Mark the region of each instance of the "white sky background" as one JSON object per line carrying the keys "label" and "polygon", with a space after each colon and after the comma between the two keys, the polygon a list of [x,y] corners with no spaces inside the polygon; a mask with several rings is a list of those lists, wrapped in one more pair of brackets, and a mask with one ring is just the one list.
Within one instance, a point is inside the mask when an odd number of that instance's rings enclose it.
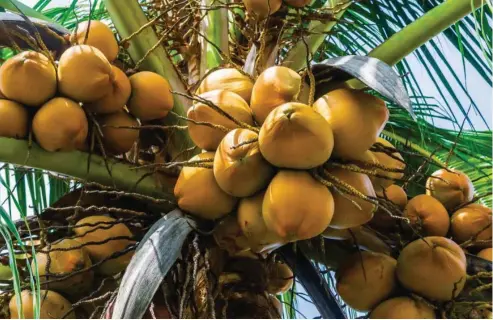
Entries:
{"label": "white sky background", "polygon": [[[465,83],[471,97],[476,103],[486,119],[491,130],[492,125],[492,105],[493,100],[491,84],[485,83],[476,72],[472,66],[466,63],[466,70],[467,78],[464,74],[462,60],[459,51],[443,36],[439,36],[442,52],[458,74],[460,79]],[[435,86],[424,68],[418,63],[416,58],[411,55],[408,59],[414,74],[425,96],[431,96],[436,98],[438,102],[444,105],[443,100],[435,89]],[[308,318],[312,318],[319,315],[314,306],[298,298],[300,311]],[[487,126],[483,122],[478,115],[471,111],[470,116],[474,125],[476,130],[487,130]],[[467,110],[470,104],[469,98],[462,93],[459,87],[456,92],[462,104],[463,108]],[[70,4],[72,0],[52,0],[50,6],[65,6]],[[439,121],[434,123],[435,125],[452,129],[446,121]],[[4,188],[0,186],[0,204],[5,198],[6,192]],[[456,105],[456,112],[454,112],[460,123],[464,119]],[[21,0],[26,5],[32,6],[39,0]],[[442,69],[446,76],[450,76],[444,65]],[[454,103],[451,97],[447,97],[450,103],[454,108]],[[467,124],[464,129],[471,129]],[[437,56],[436,61],[441,61]]]}

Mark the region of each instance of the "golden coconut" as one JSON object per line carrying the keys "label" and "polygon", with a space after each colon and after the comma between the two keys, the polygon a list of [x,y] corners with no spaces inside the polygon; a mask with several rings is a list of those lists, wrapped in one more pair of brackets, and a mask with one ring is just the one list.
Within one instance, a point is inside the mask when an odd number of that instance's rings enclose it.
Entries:
{"label": "golden coconut", "polygon": [[170,85],[166,79],[159,75],[159,74],[147,71],[141,71],[129,77],[132,89],[130,98],[127,104],[129,111],[138,118],[143,121],[154,120],[164,118],[173,107],[174,103],[173,96]]}
{"label": "golden coconut", "polygon": [[250,249],[248,240],[241,230],[240,226],[236,217],[232,215],[228,215],[217,224],[214,229],[213,234],[215,241],[220,248],[228,252],[230,256],[243,252],[247,251]]}
{"label": "golden coconut", "polygon": [[[129,151],[138,139],[139,135],[139,131],[138,127],[140,126],[137,120],[123,110],[98,117],[98,122],[101,128],[103,136],[102,138],[105,151],[114,154],[122,154]],[[137,127],[137,129],[132,129],[129,127]]]}
{"label": "golden coconut", "polygon": [[[124,223],[115,223],[116,219],[105,216],[90,216],[78,221],[73,230],[78,237],[78,241],[84,244],[91,242],[101,242],[114,237],[121,237],[125,236],[130,238],[133,236],[131,232]],[[110,240],[102,244],[85,245],[85,247],[91,258],[93,263],[97,263],[120,251],[124,250],[130,245],[136,242],[132,240],[122,239]],[[108,260],[98,266],[97,270],[100,274],[109,275],[114,275],[124,270],[129,263],[133,255],[134,251],[130,251],[113,259]],[[108,229],[103,229],[100,227],[106,227],[112,226]]]}
{"label": "golden coconut", "polygon": [[[236,93],[224,90],[213,90],[200,95],[201,98],[206,100],[215,105],[220,109],[237,120],[249,125],[253,125],[253,119],[250,109],[244,99]],[[190,136],[193,141],[199,148],[210,151],[214,151],[219,145],[221,141],[227,133],[219,129],[210,127],[205,125],[199,125],[189,121],[188,128]],[[197,102],[188,110],[187,117],[194,121],[206,122],[232,129],[238,128],[239,126],[209,106],[201,102]]]}
{"label": "golden coconut", "polygon": [[[229,195],[222,190],[217,183],[214,177],[213,169],[198,167],[185,167],[181,171],[180,175],[174,189],[174,194],[180,208],[196,216],[206,219],[212,220],[217,219],[227,214],[232,211],[237,201],[237,199]],[[189,160],[193,161],[211,159],[211,165],[214,157],[214,152],[205,152],[197,155]]]}
{"label": "golden coconut", "polygon": [[102,114],[112,113],[116,112],[121,111],[126,104],[130,96],[131,91],[131,87],[130,82],[128,78],[122,70],[115,66],[111,66],[114,76],[114,80],[112,90],[102,98],[92,103],[85,104],[84,106],[87,111]]}
{"label": "golden coconut", "polygon": [[263,71],[257,79],[253,87],[250,106],[252,108],[255,119],[257,123],[262,124],[272,110],[281,105],[295,100],[299,93],[302,80],[298,73],[288,68],[280,66],[273,66]]}
{"label": "golden coconut", "polygon": [[[41,303],[40,304],[40,319],[61,319],[66,315],[67,319],[75,319],[76,317],[75,312],[70,310],[72,309],[72,304],[62,296],[56,292],[48,290],[40,290]],[[22,307],[23,317],[19,317],[19,307],[17,304],[17,296],[15,295],[12,297],[9,303],[10,319],[35,319],[35,314],[33,306],[35,297],[34,297],[32,292],[28,290],[23,290],[20,295],[20,299],[22,302]],[[70,311],[70,313],[67,315],[65,314]]]}
{"label": "golden coconut", "polygon": [[283,293],[289,290],[292,286],[294,282],[294,275],[291,269],[285,263],[279,262],[275,262],[272,264],[268,265],[268,269],[267,292],[278,295]]}
{"label": "golden coconut", "polygon": [[430,195],[439,200],[445,207],[449,211],[453,210],[462,204],[463,204],[472,200],[474,195],[474,187],[468,176],[457,170],[448,171],[444,169],[441,169],[434,172],[431,177],[429,177],[426,183],[426,194]]}
{"label": "golden coconut", "polygon": [[450,224],[450,219],[447,211],[443,205],[439,201],[432,197],[424,194],[422,194],[411,199],[405,208],[404,213],[404,217],[407,217],[410,221],[412,227],[423,235],[426,236],[445,236],[449,230]]}
{"label": "golden coconut", "polygon": [[306,6],[312,2],[312,0],[285,0],[285,2],[289,5],[297,8],[301,8],[305,6]]}
{"label": "golden coconut", "polygon": [[336,288],[338,293],[347,305],[356,310],[365,312],[371,310],[379,303],[387,298],[393,293],[397,286],[397,282],[395,278],[395,273],[397,261],[393,258],[384,254],[363,251],[354,254],[337,269],[336,276]]}
{"label": "golden coconut", "polygon": [[[407,195],[403,188],[394,184],[381,191],[377,191],[376,193],[378,197],[385,199],[391,202],[399,208],[397,209],[404,210],[408,202]],[[370,223],[372,226],[378,229],[388,229],[396,226],[398,220],[392,217],[386,212],[378,207]]]}
{"label": "golden coconut", "polygon": [[[400,179],[404,176],[404,172],[393,172],[387,171],[383,169],[377,169],[377,174],[386,177],[371,177],[372,182],[374,186],[375,190],[380,191],[385,188],[386,188],[395,183],[396,180]],[[403,158],[398,151],[392,153],[393,157],[383,152],[373,152],[379,164],[385,166],[386,168],[404,170],[406,166]],[[396,149],[391,143],[381,137],[377,138],[377,142],[388,148]],[[392,157],[400,159],[400,161]]]}
{"label": "golden coconut", "polygon": [[478,257],[491,261],[493,261],[493,249],[491,248],[487,248],[482,250],[477,254]]}
{"label": "golden coconut", "polygon": [[10,100],[13,100],[27,106],[38,107],[50,99],[55,95],[57,88],[57,78],[55,66],[50,59],[41,53],[33,51],[26,51],[18,54],[7,60],[0,68],[0,89],[3,95]]}
{"label": "golden coconut", "polygon": [[225,90],[236,93],[244,99],[248,103],[250,103],[252,92],[253,86],[253,82],[251,78],[234,68],[222,68],[212,72],[203,79],[196,93],[201,94],[211,91],[220,89]]}
{"label": "golden coconut", "polygon": [[308,172],[300,171],[282,170],[274,177],[269,186],[264,197],[262,209],[263,217],[267,227],[280,237],[289,241],[293,241],[307,239],[314,237],[322,233],[327,227],[331,221],[334,211],[334,200],[331,193],[327,188],[312,177]]}
{"label": "golden coconut", "polygon": [[15,138],[19,139],[26,138],[28,133],[28,128],[29,116],[27,110],[20,104],[16,102],[4,99],[0,99],[0,136],[2,137]]}
{"label": "golden coconut", "polygon": [[259,147],[262,154],[267,161],[278,167],[298,169],[308,169],[316,167],[326,162],[331,155],[334,144],[331,128],[327,124],[323,118],[310,107],[306,105],[298,103],[286,103],[273,110],[266,119],[260,130],[259,137]]}
{"label": "golden coconut", "polygon": [[462,291],[467,277],[466,270],[466,258],[464,253],[460,246],[453,241],[443,237],[431,236],[416,240],[408,244],[401,252],[398,258],[397,269],[397,277],[401,284],[406,288],[418,294],[431,300],[444,301],[448,301],[455,297]]}
{"label": "golden coconut", "polygon": [[256,15],[258,18],[263,19],[268,16],[273,14],[279,10],[282,4],[282,0],[243,0],[243,2],[247,11]]}
{"label": "golden coconut", "polygon": [[263,191],[251,197],[244,198],[240,200],[237,212],[238,223],[243,233],[248,240],[250,247],[253,252],[269,252],[283,245],[286,241],[273,232],[268,229],[262,216],[262,207],[265,191]]}
{"label": "golden coconut", "polygon": [[83,110],[79,104],[69,99],[60,97],[55,97],[43,105],[37,112],[34,117],[32,127],[34,135],[42,148],[48,151],[70,151],[82,147],[88,134],[88,125],[87,118]]}
{"label": "golden coconut", "polygon": [[451,218],[451,228],[452,238],[459,244],[474,238],[476,239],[475,246],[484,248],[491,246],[492,234],[492,211],[491,209],[480,204],[470,204],[456,211]]}
{"label": "golden coconut", "polygon": [[389,112],[384,101],[376,97],[361,91],[343,88],[331,91],[316,101],[313,106],[314,110],[321,114],[329,123],[333,131],[334,137],[334,156],[346,159],[357,159],[375,143],[379,135],[383,129],[389,117]]}
{"label": "golden coconut", "polygon": [[258,135],[254,132],[247,129],[234,129],[227,134],[221,142],[215,154],[213,171],[216,181],[223,191],[235,197],[246,197],[254,194],[268,185],[275,173],[275,169],[265,160],[259,150]]}
{"label": "golden coconut", "polygon": [[[57,279],[48,275],[53,274],[62,277],[92,266],[91,260],[87,252],[84,248],[81,243],[73,239],[63,239],[43,249],[50,250],[49,254],[41,252],[36,253],[37,268],[41,281],[52,280]],[[85,272],[79,273],[64,280],[49,283],[46,288],[71,295],[77,295],[86,293],[92,288],[93,280],[93,271],[89,270]],[[31,268],[35,269],[36,266],[33,260],[31,264]],[[60,249],[70,249],[75,248],[67,251],[56,251]]]}
{"label": "golden coconut", "polygon": [[79,23],[74,31],[71,35],[70,40],[71,44],[84,44],[92,46],[100,50],[110,62],[115,60],[118,54],[119,48],[118,44],[111,29],[107,25],[100,21],[96,20],[92,20]]}
{"label": "golden coconut", "polygon": [[[333,228],[344,229],[359,226],[371,220],[377,207],[372,203],[355,196],[347,194],[342,195],[338,192],[334,193],[333,192],[335,209],[334,210],[334,215],[329,226]],[[361,193],[366,196],[375,197],[376,195],[370,180],[367,175],[338,168],[333,168],[327,171],[334,178],[351,186]]]}
{"label": "golden coconut", "polygon": [[434,309],[422,300],[418,300],[407,297],[396,297],[384,301],[377,306],[370,314],[370,319],[435,319],[436,315]]}
{"label": "golden coconut", "polygon": [[76,45],[68,49],[60,56],[58,67],[58,88],[61,94],[76,101],[87,103],[96,101],[101,99],[112,91],[114,79],[114,75],[110,63],[101,51],[94,47],[87,45]]}

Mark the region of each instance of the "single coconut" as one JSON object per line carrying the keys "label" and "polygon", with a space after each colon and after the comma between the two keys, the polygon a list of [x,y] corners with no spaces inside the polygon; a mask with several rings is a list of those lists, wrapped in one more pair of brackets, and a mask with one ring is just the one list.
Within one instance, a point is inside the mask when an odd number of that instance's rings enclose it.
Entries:
{"label": "single coconut", "polygon": [[[406,206],[408,202],[407,195],[403,188],[397,185],[393,184],[383,190],[375,192],[377,196],[393,203],[398,209],[402,211]],[[370,223],[370,225],[378,229],[386,230],[390,228],[395,227],[398,220],[389,215],[390,214],[378,207]]]}
{"label": "single coconut", "polygon": [[487,248],[482,250],[477,254],[478,257],[491,261],[493,261],[493,249],[491,248]]}
{"label": "single coconut", "polygon": [[232,215],[228,215],[217,224],[214,229],[213,234],[214,239],[218,246],[222,249],[228,252],[229,255],[231,256],[237,253],[247,251],[250,249],[248,240],[241,230],[240,226],[236,217]]}
{"label": "single coconut", "polygon": [[397,269],[397,276],[401,284],[406,288],[418,294],[431,300],[444,301],[450,300],[457,296],[462,290],[466,281],[466,258],[464,253],[460,246],[453,241],[443,237],[431,236],[416,240],[408,244],[401,252],[398,258]]}
{"label": "single coconut", "polygon": [[[401,179],[404,175],[403,171],[406,167],[404,160],[398,151],[393,151],[391,156],[383,152],[373,152],[374,156],[375,156],[378,163],[386,168],[394,170],[400,170],[400,172],[396,172],[388,171],[384,169],[377,169],[377,174],[381,177],[371,177],[372,182],[374,186],[375,190],[380,191],[386,188],[395,183],[396,180]],[[391,143],[384,139],[379,137],[376,142],[386,147],[392,149],[396,149]]]}
{"label": "single coconut", "polygon": [[[107,240],[116,237],[124,237],[133,238],[132,233],[124,223],[117,223],[115,218],[104,216],[90,216],[78,221],[74,228],[74,233],[78,236],[77,240],[84,244],[91,242],[105,242],[100,244],[93,244],[84,246],[94,263],[98,263],[116,253],[125,250],[130,245],[136,243],[133,240],[127,239]],[[133,250],[106,261],[97,267],[97,272],[104,275],[114,275],[124,270],[129,263],[133,255]]]}
{"label": "single coconut", "polygon": [[[58,277],[64,277],[75,272],[79,273],[68,278],[60,281],[51,282],[46,285],[47,289],[53,290],[71,295],[78,295],[86,293],[92,288],[93,280],[93,271],[89,270],[81,273],[80,270],[90,268],[92,264],[91,260],[86,250],[79,241],[71,239],[63,239],[43,249],[50,252],[48,253],[39,252],[36,254],[37,269],[41,281],[52,280],[58,279],[50,276],[54,274]],[[31,267],[34,271],[36,265],[33,260]]]}
{"label": "single coconut", "polygon": [[267,266],[268,269],[267,292],[278,295],[283,293],[289,290],[293,286],[294,280],[294,275],[291,269],[285,263],[279,262],[275,262]]}
{"label": "single coconut", "polygon": [[44,150],[51,151],[70,151],[82,147],[88,134],[88,123],[87,118],[83,110],[79,104],[69,99],[60,97],[55,97],[43,105],[36,113],[33,120],[32,128],[37,141]]}
{"label": "single coconut", "polygon": [[453,170],[449,171],[444,169],[441,169],[434,172],[428,179],[426,183],[426,194],[430,195],[439,200],[444,205],[447,210],[451,211],[463,204],[472,200],[474,195],[474,187],[469,177],[465,174],[457,170]]}
{"label": "single coconut", "polygon": [[306,6],[312,2],[312,0],[285,0],[285,2],[289,5],[297,8],[301,8],[305,6]]}
{"label": "single coconut", "polygon": [[383,100],[364,92],[350,89],[336,89],[319,98],[313,105],[314,110],[321,114],[329,123],[333,131],[334,137],[334,155],[341,158],[348,159],[357,159],[375,143],[379,135],[383,129],[389,117],[389,112]]}
{"label": "single coconut", "polygon": [[404,217],[407,217],[410,221],[411,226],[417,231],[426,236],[445,236],[449,230],[450,224],[450,219],[447,211],[443,205],[439,201],[432,197],[424,194],[412,198],[406,206],[404,212]]}
{"label": "single coconut", "polygon": [[477,247],[483,247],[483,248],[491,246],[492,234],[492,211],[491,209],[480,204],[470,204],[456,211],[451,218],[451,231],[452,237],[458,244],[463,243],[469,240],[477,240],[472,243]]}
{"label": "single coconut", "polygon": [[397,282],[395,276],[397,261],[393,258],[384,254],[363,251],[354,254],[337,269],[336,276],[336,288],[338,293],[347,305],[356,310],[364,312],[371,310],[379,303],[387,298],[393,293],[397,286]]}
{"label": "single coconut", "polygon": [[[224,216],[232,211],[237,201],[237,199],[229,195],[222,190],[217,183],[214,177],[213,169],[202,167],[184,166],[180,174],[174,189],[174,194],[180,208],[196,216],[206,219],[213,220]],[[197,155],[190,159],[190,161],[202,161],[210,158],[211,165],[214,157],[214,152],[205,152]]]}
{"label": "single coconut", "polygon": [[61,55],[58,66],[58,88],[61,94],[76,101],[87,103],[94,102],[102,98],[111,92],[113,88],[114,76],[113,71],[109,62],[102,52],[97,48],[87,45],[76,45],[68,49]]}
{"label": "single coconut", "polygon": [[370,319],[436,319],[436,315],[434,309],[430,305],[423,301],[407,297],[396,297],[384,301],[377,306],[370,314]]}
{"label": "single coconut", "polygon": [[52,61],[42,53],[31,51],[26,51],[18,54],[7,60],[0,68],[0,90],[7,99],[15,101],[27,106],[38,107],[50,99],[56,94],[57,86],[57,78],[55,66]]}
{"label": "single coconut", "polygon": [[[343,195],[338,192],[333,192],[335,209],[334,210],[334,215],[331,221],[330,226],[333,228],[344,229],[359,226],[371,220],[376,209],[376,205],[355,195],[345,194]],[[338,168],[332,168],[326,171],[332,177],[328,180],[336,182],[338,181],[348,185],[355,189],[365,196],[372,197],[376,197],[371,181],[367,175]]]}
{"label": "single coconut", "polygon": [[29,116],[27,110],[20,104],[16,102],[4,99],[0,99],[0,136],[4,137],[22,139],[27,137],[28,132],[28,128]]}
{"label": "single coconut", "polygon": [[96,20],[92,20],[79,23],[74,31],[71,35],[70,40],[71,44],[84,44],[92,46],[100,50],[110,62],[115,60],[118,54],[119,48],[118,44],[111,29],[107,25],[100,21]]}
{"label": "single coconut", "polygon": [[144,121],[154,120],[164,118],[174,106],[173,93],[172,95],[170,85],[166,79],[159,75],[159,74],[147,71],[141,71],[129,77],[132,89],[130,98],[127,104],[127,106],[132,114],[141,120]]}
{"label": "single coconut", "polygon": [[98,117],[98,122],[101,128],[103,136],[102,138],[105,151],[114,154],[122,154],[127,153],[138,139],[139,135],[139,124],[137,120],[123,110],[115,113],[105,115]]}
{"label": "single coconut", "polygon": [[268,16],[273,14],[279,10],[282,4],[282,0],[243,0],[243,2],[247,11],[256,15],[258,18],[263,19]]}
{"label": "single coconut", "polygon": [[114,76],[114,80],[112,90],[102,98],[92,103],[85,104],[84,106],[87,111],[102,114],[112,113],[117,112],[122,110],[126,104],[130,96],[131,91],[131,87],[130,82],[128,78],[123,71],[115,66],[111,66]]}
{"label": "single coconut", "polygon": [[295,100],[300,91],[301,81],[301,77],[293,70],[286,67],[278,66],[273,66],[263,71],[259,76],[255,82],[252,93],[250,106],[253,111],[255,119],[259,124],[263,123],[271,111],[282,104]]}
{"label": "single coconut", "polygon": [[227,134],[221,142],[215,154],[213,171],[217,182],[223,191],[235,197],[246,197],[254,194],[268,185],[275,173],[275,169],[265,160],[259,150],[258,135],[254,132],[247,129],[234,129]]}
{"label": "single coconut", "polygon": [[[239,126],[207,104],[201,102],[197,102],[188,110],[187,115],[192,121],[188,123],[188,128],[190,136],[193,141],[199,148],[210,151],[214,151],[219,145],[221,141],[228,132],[202,124],[197,124],[193,122],[206,122],[225,127],[227,129],[234,129],[239,127]],[[200,95],[201,98],[216,106],[225,113],[239,121],[253,126],[253,119],[250,109],[244,99],[236,93],[224,90],[213,90]]]}
{"label": "single coconut", "polygon": [[196,93],[201,94],[211,91],[221,89],[233,92],[237,94],[243,98],[247,103],[250,103],[252,92],[253,86],[253,82],[251,78],[234,68],[222,68],[212,72],[208,75],[202,80],[198,89]]}
{"label": "single coconut", "polygon": [[312,177],[308,172],[300,171],[282,170],[274,177],[269,186],[264,197],[262,209],[263,217],[267,227],[280,237],[289,241],[293,241],[307,239],[314,237],[322,233],[327,227],[331,221],[334,211],[334,200],[332,194],[327,188]]}
{"label": "single coconut", "polygon": [[243,233],[248,240],[250,247],[253,252],[269,252],[283,245],[286,241],[268,229],[262,216],[262,207],[265,191],[263,191],[251,197],[244,198],[240,200],[237,212],[238,223]]}
{"label": "single coconut", "polygon": [[259,137],[259,147],[262,154],[267,161],[276,166],[285,168],[302,169],[308,169],[316,167],[326,162],[331,155],[334,144],[331,128],[327,124],[323,118],[310,107],[306,105],[298,103],[286,103],[273,110],[266,119],[260,130]]}
{"label": "single coconut", "polygon": [[[56,292],[48,290],[40,290],[41,303],[38,302],[40,313],[40,319],[60,319],[64,318],[71,319],[75,319],[76,317],[75,313],[72,309],[72,304],[62,296]],[[13,319],[35,319],[34,302],[35,298],[32,292],[28,290],[24,290],[20,293],[20,297],[14,295],[10,300],[9,304],[10,318]],[[18,297],[22,304],[22,309],[23,317],[19,316],[20,311],[17,302]]]}

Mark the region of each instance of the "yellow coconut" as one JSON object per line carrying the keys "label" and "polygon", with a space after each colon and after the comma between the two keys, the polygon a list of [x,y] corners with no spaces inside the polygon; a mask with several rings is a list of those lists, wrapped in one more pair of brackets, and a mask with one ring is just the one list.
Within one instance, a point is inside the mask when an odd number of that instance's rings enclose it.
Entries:
{"label": "yellow coconut", "polygon": [[21,139],[26,137],[28,133],[28,126],[29,116],[27,110],[20,104],[16,102],[8,100],[0,99],[0,136],[4,137]]}
{"label": "yellow coconut", "polygon": [[[201,98],[206,100],[218,107],[218,108],[239,121],[253,126],[253,120],[251,112],[247,104],[243,98],[236,93],[224,90],[213,90],[200,95]],[[191,138],[198,147],[205,150],[213,151],[217,148],[227,132],[219,129],[204,125],[197,124],[189,122],[188,127]],[[194,121],[202,122],[206,122],[232,129],[240,127],[238,125],[206,104],[201,102],[196,102],[188,111],[187,116]]]}
{"label": "yellow coconut", "polygon": [[[213,169],[201,167],[185,167],[181,171],[180,175],[174,189],[174,194],[178,202],[178,206],[182,209],[194,215],[202,218],[211,220],[219,218],[227,214],[232,211],[237,201],[237,199],[229,195],[222,190],[217,183],[214,177]],[[210,159],[209,166],[212,162],[214,157],[214,152],[206,152],[197,155],[189,160],[193,161]]]}
{"label": "yellow coconut", "polygon": [[[377,169],[377,174],[384,177],[371,177],[372,182],[374,186],[375,190],[380,191],[385,188],[386,188],[395,183],[396,180],[400,179],[404,176],[404,172],[393,172],[382,169]],[[402,157],[399,152],[395,151],[391,156],[383,152],[373,152],[374,156],[375,156],[378,163],[383,166],[390,169],[395,170],[395,169],[404,170],[406,166]],[[381,144],[385,147],[395,149],[395,148],[391,143],[381,137],[377,138],[377,143]],[[394,158],[393,157],[400,159],[400,161]]]}
{"label": "yellow coconut", "polygon": [[291,269],[285,263],[279,262],[275,262],[269,266],[268,264],[268,269],[267,292],[274,294],[281,294],[289,290],[292,286],[294,282],[294,275]]}
{"label": "yellow coconut", "polygon": [[282,170],[274,177],[269,186],[264,197],[262,209],[263,217],[267,227],[280,237],[290,241],[308,239],[316,236],[322,233],[328,226],[332,218],[334,211],[334,200],[331,193],[327,188],[312,177],[308,172],[300,171]]}
{"label": "yellow coconut", "polygon": [[255,119],[259,124],[263,123],[271,111],[282,104],[295,100],[300,91],[301,81],[301,77],[294,70],[281,66],[273,66],[263,71],[257,79],[253,87],[250,106],[253,111]]}
{"label": "yellow coconut", "polygon": [[285,0],[285,2],[289,5],[297,8],[301,8],[305,6],[306,6],[312,2],[312,0]]}
{"label": "yellow coconut", "polygon": [[[36,255],[37,268],[41,281],[54,280],[57,278],[46,276],[48,274],[54,274],[60,277],[64,277],[70,274],[92,266],[91,260],[86,250],[81,243],[73,239],[63,239],[43,249],[49,251],[49,253],[38,252]],[[92,288],[93,280],[93,271],[89,270],[72,276],[64,280],[49,283],[46,288],[71,295],[76,294],[82,294],[86,293]],[[56,251],[60,249],[71,249],[75,249],[64,251]],[[31,268],[35,269],[34,260],[31,265]]]}
{"label": "yellow coconut", "polygon": [[377,138],[383,129],[389,117],[389,112],[383,100],[364,92],[350,89],[336,89],[319,98],[312,107],[325,118],[329,123],[333,131],[334,137],[334,156],[346,159],[357,159],[375,143]]}
{"label": "yellow coconut", "polygon": [[130,96],[131,91],[131,87],[130,82],[128,78],[122,70],[115,66],[111,66],[114,76],[114,80],[112,90],[106,95],[102,98],[92,103],[85,104],[84,106],[87,111],[102,114],[112,113],[116,112],[121,111],[127,102]]}
{"label": "yellow coconut", "polygon": [[467,277],[466,270],[466,258],[464,253],[460,246],[453,241],[443,237],[431,236],[416,240],[405,246],[398,257],[397,272],[398,279],[404,287],[418,294],[431,300],[444,301],[448,301],[455,297],[462,291]]}
{"label": "yellow coconut", "polygon": [[[372,203],[355,196],[347,194],[342,195],[338,192],[334,193],[333,192],[335,209],[334,210],[334,215],[330,224],[332,228],[344,229],[359,226],[371,220],[377,207]],[[339,168],[333,168],[327,171],[334,180],[348,184],[361,193],[366,196],[375,197],[376,195],[370,180],[367,175],[346,170]]]}
{"label": "yellow coconut", "polygon": [[389,297],[397,287],[397,282],[395,278],[395,273],[397,262],[394,258],[380,253],[364,252],[358,252],[353,255],[338,268],[336,274],[336,288],[338,293],[347,305],[356,310],[361,311],[368,311],[372,309],[379,303]]}
{"label": "yellow coconut", "polygon": [[0,68],[0,89],[3,95],[10,100],[13,100],[27,106],[38,107],[50,99],[55,95],[57,88],[57,79],[55,65],[44,54],[33,51],[26,51],[18,54],[7,60]]}
{"label": "yellow coconut", "polygon": [[384,301],[377,306],[370,314],[370,319],[435,319],[436,315],[434,309],[424,301],[406,297],[396,297]]}
{"label": "yellow coconut", "polygon": [[[103,136],[102,138],[105,151],[112,154],[122,154],[129,151],[137,140],[139,136],[139,124],[137,120],[123,110],[121,111],[98,117],[98,122],[101,128]],[[129,127],[137,127],[133,129]]]}
{"label": "yellow coconut", "polygon": [[247,11],[254,14],[261,19],[265,18],[269,15],[273,14],[279,10],[282,4],[282,0],[243,0],[243,2]]}
{"label": "yellow coconut", "polygon": [[[62,317],[69,319],[75,319],[76,317],[74,311],[70,311],[72,308],[72,304],[62,296],[56,292],[48,290],[41,290],[40,293],[41,298],[40,309],[40,319],[62,319]],[[11,298],[9,303],[10,319],[35,319],[34,307],[34,300],[35,298],[32,292],[28,290],[23,290],[19,297],[22,302],[22,307],[23,317],[19,317],[19,307],[17,304],[17,296],[15,295]]]}
{"label": "yellow coconut", "polygon": [[81,106],[72,100],[60,97],[55,97],[43,105],[37,112],[34,117],[32,127],[35,138],[42,148],[48,151],[68,151],[81,148],[83,145],[88,133],[88,125],[87,118]]}
{"label": "yellow coconut", "polygon": [[253,252],[269,252],[283,245],[286,241],[273,232],[268,229],[262,216],[262,207],[265,191],[263,191],[251,197],[244,198],[240,200],[237,212],[238,223],[243,233],[248,240],[250,247]]}
{"label": "yellow coconut", "polygon": [[[91,242],[103,242],[114,237],[127,237],[131,238],[133,235],[127,226],[123,223],[115,223],[116,219],[105,216],[90,216],[78,221],[74,228],[74,233],[78,236],[77,240],[84,244]],[[85,247],[91,258],[94,264],[108,258],[112,255],[124,250],[130,245],[136,242],[128,239],[119,239],[117,240],[110,240],[104,243],[87,245]],[[133,255],[134,251],[130,251],[115,258],[109,259],[97,267],[97,272],[106,275],[114,275],[124,270],[129,263]]]}
{"label": "yellow coconut", "polygon": [[259,147],[262,154],[267,161],[276,166],[285,168],[302,169],[308,169],[316,167],[326,162],[331,155],[334,144],[331,128],[327,124],[323,118],[310,107],[306,105],[298,103],[286,103],[273,110],[266,119],[260,130],[259,137]]}
{"label": "yellow coconut", "polygon": [[227,134],[221,142],[215,154],[214,161],[214,175],[218,184],[222,190],[231,195],[237,197],[245,197],[253,195],[258,191],[265,188],[275,174],[275,170],[263,157],[259,150],[258,135],[254,132],[247,129],[234,129]]}
{"label": "yellow coconut", "polygon": [[221,89],[233,92],[237,94],[243,98],[247,103],[250,103],[252,92],[253,86],[253,82],[251,78],[234,68],[222,68],[212,72],[203,79],[197,91],[197,94],[200,94],[211,91]]}
{"label": "yellow coconut", "polygon": [[452,238],[459,244],[475,238],[475,247],[487,247],[491,246],[492,234],[492,210],[489,208],[479,204],[470,204],[456,211],[451,218],[451,228]]}
{"label": "yellow coconut", "polygon": [[238,220],[234,215],[228,215],[217,224],[214,229],[213,234],[215,241],[220,248],[228,252],[230,256],[243,252],[247,251],[250,249],[248,240],[241,230]]}
{"label": "yellow coconut", "polygon": [[404,212],[404,217],[407,217],[410,221],[412,227],[422,235],[427,236],[445,236],[449,230],[450,224],[450,219],[446,209],[438,200],[430,196],[423,194],[412,198],[406,206]]}
{"label": "yellow coconut", "polygon": [[132,89],[130,98],[127,104],[127,106],[132,114],[141,120],[144,121],[159,119],[164,118],[173,107],[174,103],[173,96],[170,85],[166,79],[155,73],[147,71],[141,71],[129,77]]}
{"label": "yellow coconut", "polygon": [[450,211],[467,202],[472,200],[474,193],[474,187],[469,177],[463,173],[457,170],[448,171],[444,169],[441,169],[434,172],[431,177],[429,177],[426,183],[426,193],[437,199],[444,205],[446,209]]}
{"label": "yellow coconut", "polygon": [[109,61],[114,61],[118,54],[119,47],[111,29],[105,24],[97,20],[91,20],[90,22],[86,21],[78,24],[70,38],[71,43],[76,44],[86,44],[99,49]]}
{"label": "yellow coconut", "polygon": [[[399,210],[404,210],[408,202],[407,195],[403,188],[394,184],[381,191],[377,191],[376,193],[378,197],[385,199],[391,202],[396,205]],[[375,213],[374,216],[370,222],[372,226],[378,229],[388,229],[396,226],[398,220],[392,217],[386,212],[380,208],[378,208]]]}
{"label": "yellow coconut", "polygon": [[490,261],[493,261],[493,249],[491,248],[487,248],[482,250],[477,254],[477,256]]}
{"label": "yellow coconut", "polygon": [[94,47],[86,45],[76,45],[66,50],[60,57],[58,67],[58,88],[61,94],[76,101],[87,103],[99,100],[112,91],[114,79],[114,75],[110,63],[101,51]]}

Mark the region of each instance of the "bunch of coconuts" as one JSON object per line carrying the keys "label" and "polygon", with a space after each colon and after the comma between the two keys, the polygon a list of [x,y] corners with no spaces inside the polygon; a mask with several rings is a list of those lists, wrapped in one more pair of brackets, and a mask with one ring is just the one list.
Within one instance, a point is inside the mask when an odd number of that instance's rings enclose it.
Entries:
{"label": "bunch of coconuts", "polygon": [[64,52],[57,61],[41,52],[29,51],[22,52],[8,59],[0,68],[0,136],[21,139],[25,139],[32,128],[35,141],[46,151],[69,151],[77,149],[87,151],[91,143],[88,136],[91,129],[88,119],[91,114],[99,125],[97,130],[101,136],[102,144],[107,154],[120,155],[129,151],[139,137],[139,122],[164,118],[173,107],[173,99],[168,81],[156,73],[148,72],[138,72],[128,77],[122,70],[112,63],[117,58],[119,47],[111,29],[103,23],[98,21],[80,23],[70,38],[73,45]]}

